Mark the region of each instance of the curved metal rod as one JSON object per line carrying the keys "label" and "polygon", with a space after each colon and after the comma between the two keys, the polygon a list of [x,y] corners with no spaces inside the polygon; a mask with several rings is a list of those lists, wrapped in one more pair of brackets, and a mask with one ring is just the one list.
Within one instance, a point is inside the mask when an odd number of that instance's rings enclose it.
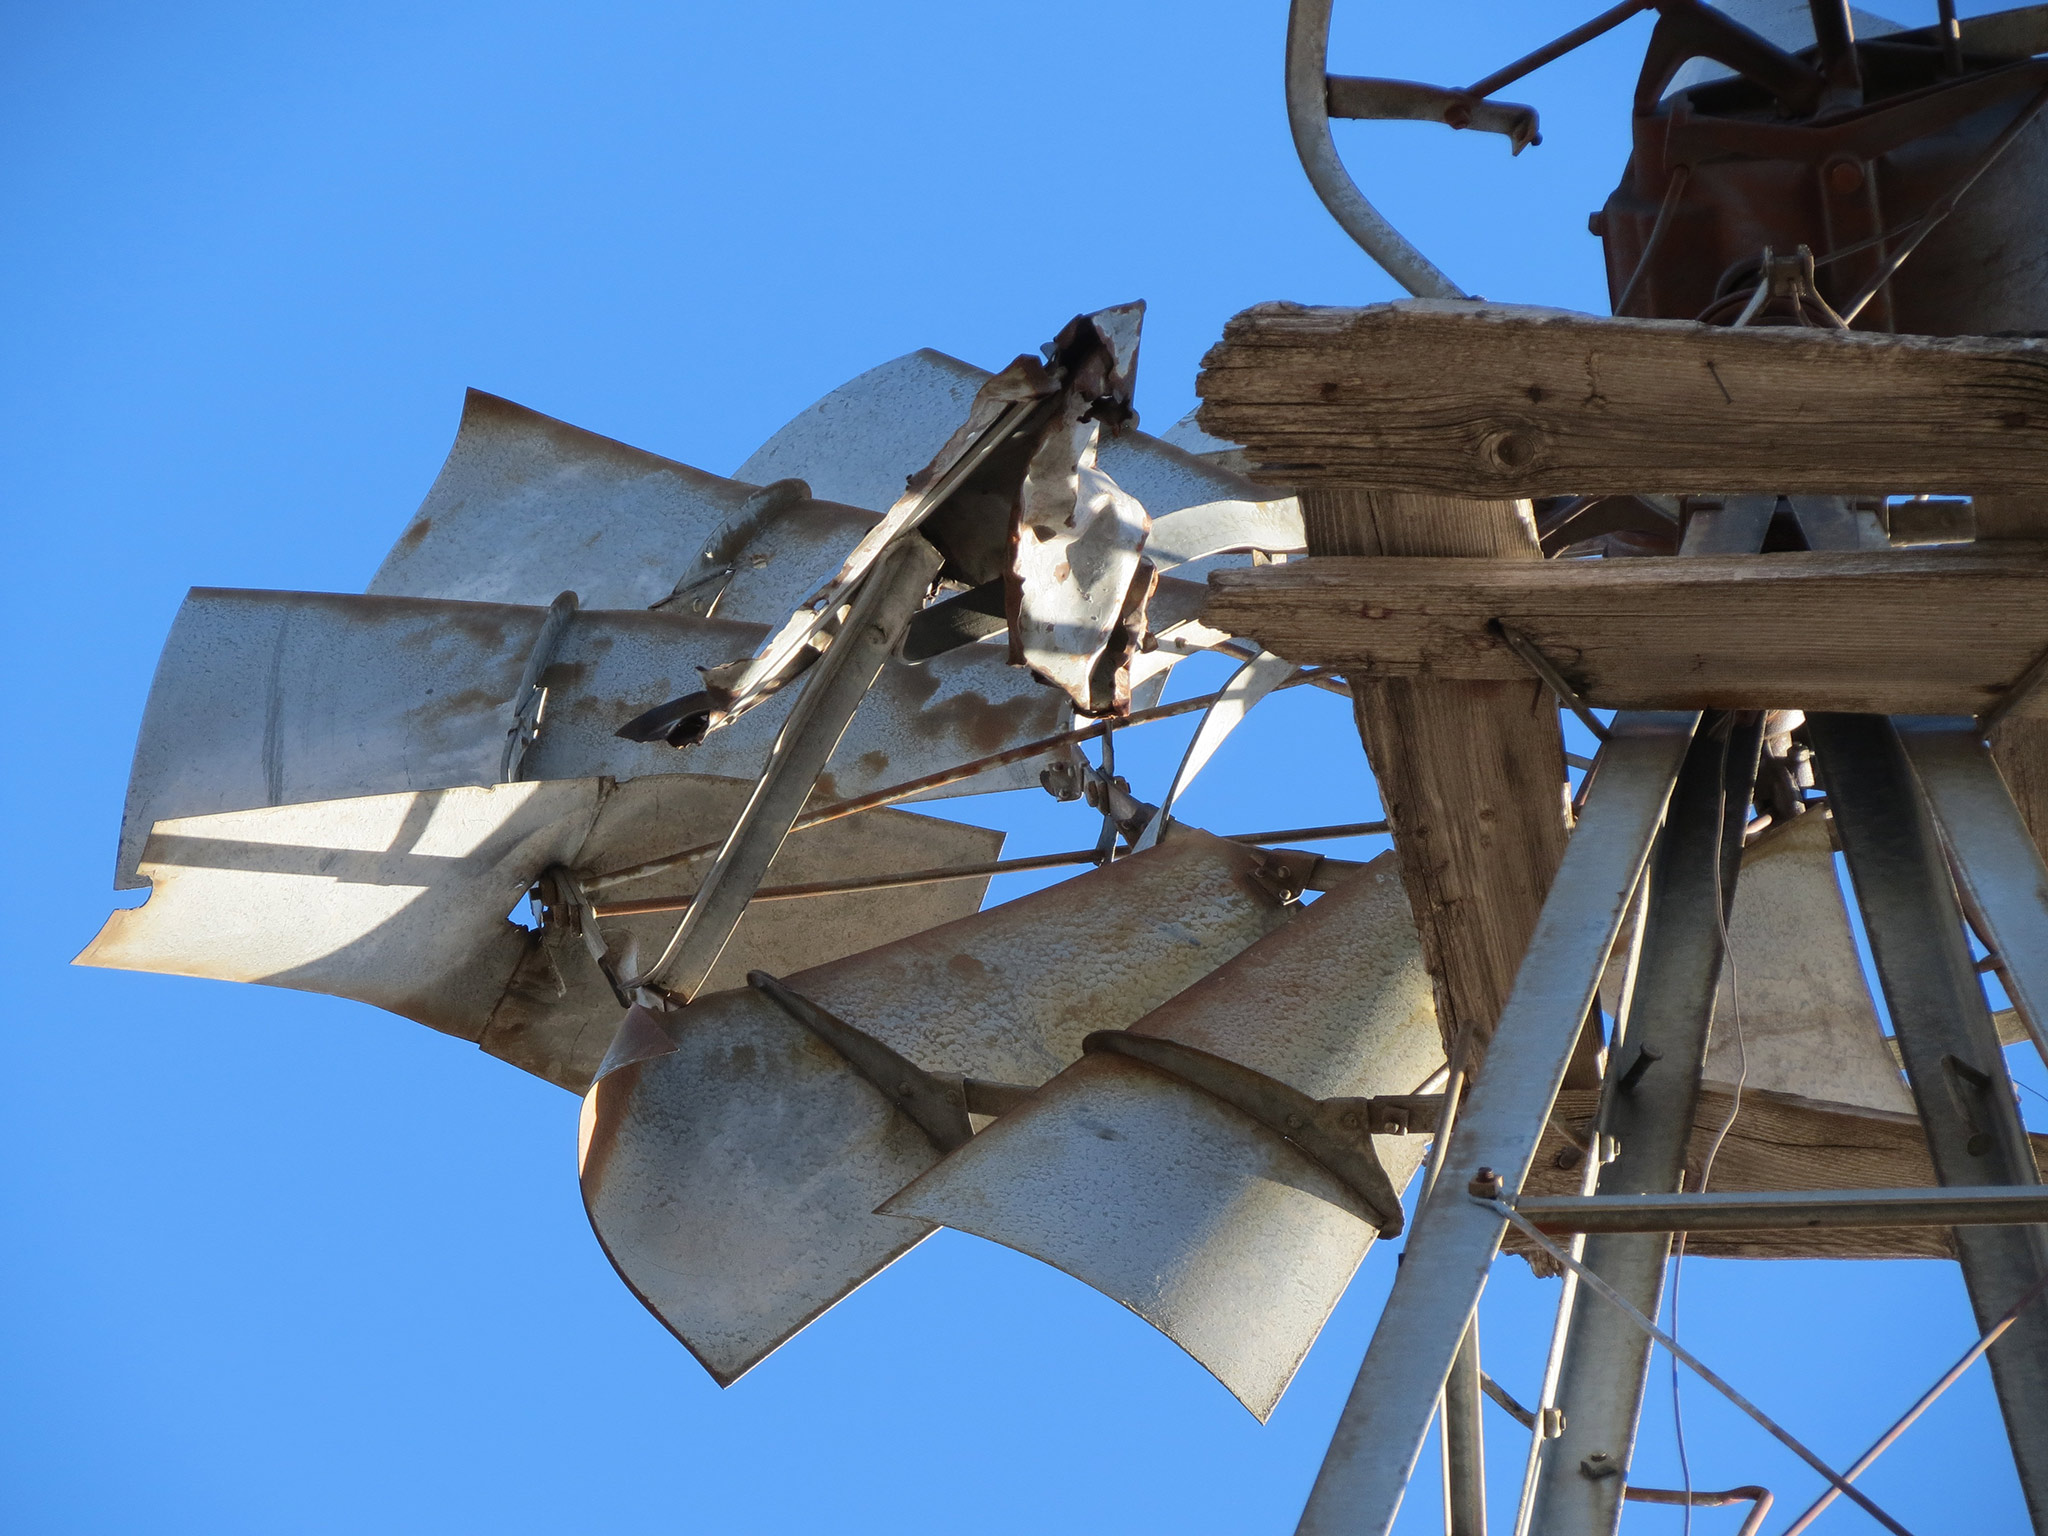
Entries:
{"label": "curved metal rod", "polygon": [[1425,298],[1464,299],[1470,297],[1399,232],[1364,197],[1339,158],[1331,131],[1327,98],[1328,35],[1332,0],[1291,0],[1285,74],[1287,112],[1296,150],[1306,175],[1329,213],[1366,253],[1413,296]]}

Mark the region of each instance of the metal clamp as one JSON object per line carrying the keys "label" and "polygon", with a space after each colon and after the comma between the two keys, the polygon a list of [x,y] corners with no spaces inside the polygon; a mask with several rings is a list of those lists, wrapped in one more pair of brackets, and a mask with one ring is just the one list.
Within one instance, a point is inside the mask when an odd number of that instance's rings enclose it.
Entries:
{"label": "metal clamp", "polygon": [[511,721],[501,759],[499,779],[501,783],[516,783],[525,752],[538,737],[547,691],[541,680],[554,661],[566,631],[580,604],[577,593],[565,590],[553,601],[540,627],[510,703]]}
{"label": "metal clamp", "polygon": [[974,1135],[970,1114],[996,1115],[1007,1112],[1036,1091],[1034,1087],[969,1079],[957,1073],[934,1073],[921,1068],[878,1039],[840,1019],[764,971],[752,971],[747,982],[841,1056],[855,1072],[876,1087],[891,1104],[920,1128],[942,1154],[966,1144]]}
{"label": "metal clamp", "polygon": [[1320,1101],[1252,1068],[1166,1037],[1113,1030],[1093,1032],[1083,1039],[1083,1053],[1111,1053],[1129,1057],[1203,1091],[1241,1111],[1294,1146],[1358,1196],[1382,1237],[1398,1236],[1404,1220],[1399,1197],[1371,1145],[1371,1099],[1339,1098]]}

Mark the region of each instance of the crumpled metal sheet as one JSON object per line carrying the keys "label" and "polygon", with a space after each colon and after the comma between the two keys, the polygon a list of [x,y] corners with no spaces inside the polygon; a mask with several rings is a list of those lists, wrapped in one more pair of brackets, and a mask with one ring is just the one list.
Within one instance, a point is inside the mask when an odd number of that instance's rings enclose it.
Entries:
{"label": "crumpled metal sheet", "polygon": [[1058,415],[1044,426],[1015,488],[1004,589],[1012,660],[1067,695],[1079,712],[1112,716],[1130,710],[1130,661],[1146,631],[1145,609],[1156,580],[1156,568],[1142,555],[1152,524],[1144,506],[1097,466],[1097,454],[1106,424],[1115,433],[1128,421],[1143,305],[1127,305],[1072,321],[1050,349],[1063,379]]}
{"label": "crumpled metal sheet", "polygon": [[[925,1136],[835,1053],[757,992],[746,989],[701,998],[665,1019],[674,1049],[608,1068],[586,1097],[581,1178],[592,1225],[621,1276],[721,1383],[728,1383],[930,1232],[924,1223],[873,1214],[876,1204],[938,1160]],[[1084,1034],[1133,1022],[1287,920],[1288,910],[1251,876],[1260,854],[1196,832],[1163,847],[913,938],[783,978],[790,988],[927,1069],[1035,1085],[1077,1058]]]}
{"label": "crumpled metal sheet", "polygon": [[[143,906],[114,913],[77,963],[275,985],[354,998],[468,1040],[523,1068],[580,1093],[601,1059],[623,1010],[577,934],[527,931],[507,919],[526,891],[553,865],[588,871],[623,867],[723,834],[753,789],[748,781],[668,774],[617,784],[596,777],[387,794],[166,819],[153,828],[140,858],[152,894]],[[886,902],[858,893],[755,905],[713,974],[714,985],[735,986],[750,968],[792,970],[867,949],[974,912],[987,881],[965,880],[891,892]],[[879,810],[793,835],[772,867],[779,884],[989,861],[999,853],[1002,833],[904,813]],[[605,920],[602,935],[619,962],[661,942],[679,919],[674,913]],[[619,887],[607,900],[687,896],[694,875],[675,871]]]}
{"label": "crumpled metal sheet", "polygon": [[[1377,1233],[1360,1199],[1318,1164],[1237,1109],[1128,1057],[1102,1053],[1081,1060],[885,1204],[884,1211],[971,1232],[1033,1255],[1101,1290],[1166,1332],[1261,1419],[1268,1417]],[[1443,1063],[1431,988],[1393,855],[1383,855],[1294,920],[1131,1026],[1133,1033],[1162,1035],[1248,1065],[1317,1098],[1415,1092]],[[1398,1189],[1419,1165],[1425,1138],[1378,1136],[1373,1145]],[[1184,833],[1177,832],[1159,847],[1169,853]]]}
{"label": "crumpled metal sheet", "polygon": [[[118,857],[116,888],[140,886],[136,866],[152,825],[164,819],[276,805],[496,782],[517,687],[548,610],[491,603],[200,588],[189,594],[166,641],[139,733]],[[687,752],[619,739],[614,732],[649,699],[693,686],[697,670],[759,642],[763,628],[660,612],[580,611],[569,622],[542,679],[548,690],[538,738],[524,755],[520,776],[530,779],[628,778],[677,773],[751,779],[758,775],[791,701],[777,702]],[[1007,664],[1000,648],[975,644],[918,667],[890,664],[841,741],[819,786],[827,800],[864,794],[1066,729],[1070,716],[1061,699]],[[1040,762],[1033,760],[948,788],[957,793],[1034,785]]]}
{"label": "crumpled metal sheet", "polygon": [[723,563],[735,565],[733,576],[711,616],[756,623],[778,622],[810,593],[876,520],[869,511],[716,476],[575,427],[482,391],[470,390],[455,441],[434,485],[367,588],[370,594],[543,605],[564,589],[576,590],[585,609],[647,608],[664,603]]}
{"label": "crumpled metal sheet", "polygon": [[[930,461],[966,417],[976,392],[993,376],[989,372],[929,348],[878,365],[835,389],[788,421],[734,472],[739,480],[762,483],[786,477],[806,479],[816,494],[852,506],[884,510],[901,495],[908,476]],[[1287,526],[1291,503],[1293,526],[1300,523],[1295,499],[1214,465],[1134,427],[1101,445],[1098,466],[1148,510],[1157,525],[1184,509],[1215,503],[1238,503],[1261,510],[1241,515],[1258,529],[1278,528],[1288,541],[1270,546],[1277,551],[1300,548]],[[1237,545],[1212,544],[1208,552]]]}
{"label": "crumpled metal sheet", "polygon": [[[1103,509],[1135,507],[1090,483],[1085,501],[1075,479],[1077,458],[1089,458],[1102,426],[1116,433],[1135,418],[1129,403],[1144,307],[1140,301],[1073,318],[1038,358],[1021,354],[977,391],[965,417],[826,582],[804,601],[755,653],[705,671],[703,689],[651,709],[626,729],[644,740],[656,734],[678,745],[689,745],[740,717],[793,682],[825,651],[876,563],[903,539],[922,536],[942,553],[942,577],[978,586],[1002,573],[996,554],[1007,546],[1007,599],[1015,662],[1024,658],[1015,638],[1025,613],[1043,606],[1086,610],[1087,623],[1060,625],[1079,643],[1094,629],[1124,638],[1105,666],[1091,653],[1086,665],[1109,679],[1112,698],[1100,704],[1101,686],[1066,690],[1078,706],[1094,714],[1129,710],[1128,674],[1118,662],[1143,633],[1144,584],[1113,592],[1075,587],[1068,562],[1057,561],[1040,570],[1020,568],[1014,554],[1027,535],[1021,517],[1041,539]],[[1131,521],[1110,515],[1097,519],[1105,533]],[[1036,675],[1061,687],[1059,664]],[[1136,508],[1135,537],[1142,544],[1145,515]]]}

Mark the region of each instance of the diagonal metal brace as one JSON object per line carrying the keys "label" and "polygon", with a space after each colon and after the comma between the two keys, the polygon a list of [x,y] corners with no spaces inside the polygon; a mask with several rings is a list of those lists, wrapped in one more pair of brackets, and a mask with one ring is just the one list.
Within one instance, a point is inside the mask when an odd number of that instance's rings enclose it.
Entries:
{"label": "diagonal metal brace", "polygon": [[1372,1100],[1359,1098],[1315,1099],[1278,1080],[1239,1063],[1166,1037],[1115,1030],[1093,1032],[1083,1039],[1084,1054],[1107,1052],[1129,1057],[1203,1091],[1253,1118],[1319,1164],[1360,1198],[1370,1212],[1382,1238],[1399,1235],[1404,1220],[1399,1197],[1372,1147],[1370,1136]]}
{"label": "diagonal metal brace", "polygon": [[761,970],[748,974],[747,982],[841,1056],[855,1072],[876,1087],[895,1108],[913,1121],[942,1153],[949,1153],[968,1142],[974,1134],[969,1113],[996,1115],[1009,1111],[1036,1090],[1032,1087],[970,1079],[956,1073],[934,1073],[921,1068],[877,1038],[849,1024]]}

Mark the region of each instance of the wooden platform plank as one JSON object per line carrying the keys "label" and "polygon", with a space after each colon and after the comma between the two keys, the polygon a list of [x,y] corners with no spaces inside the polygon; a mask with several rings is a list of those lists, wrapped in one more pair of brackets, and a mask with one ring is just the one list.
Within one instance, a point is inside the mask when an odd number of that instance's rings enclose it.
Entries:
{"label": "wooden platform plank", "polygon": [[1679,321],[1625,319],[1473,301],[1413,300],[1355,309],[1265,304],[1236,315],[1203,363],[1199,420],[1204,430],[1243,444],[1265,473],[1292,483],[1387,487],[1491,498],[1557,494],[1755,492],[1790,494],[2048,491],[2048,343],[2018,339],[1938,338],[1776,327],[1737,330]]}
{"label": "wooden platform plank", "polygon": [[[1980,714],[2048,647],[2048,546],[2008,544],[1982,548],[1530,563],[1447,559],[1313,559],[1212,575],[1206,621],[1300,663],[1341,667],[1354,682],[1373,676],[1504,683],[1530,674],[1490,625],[1498,619],[1532,640],[1588,702],[1603,708],[1776,708],[1904,714]],[[2018,718],[2048,717],[2048,688],[2019,705]]]}

